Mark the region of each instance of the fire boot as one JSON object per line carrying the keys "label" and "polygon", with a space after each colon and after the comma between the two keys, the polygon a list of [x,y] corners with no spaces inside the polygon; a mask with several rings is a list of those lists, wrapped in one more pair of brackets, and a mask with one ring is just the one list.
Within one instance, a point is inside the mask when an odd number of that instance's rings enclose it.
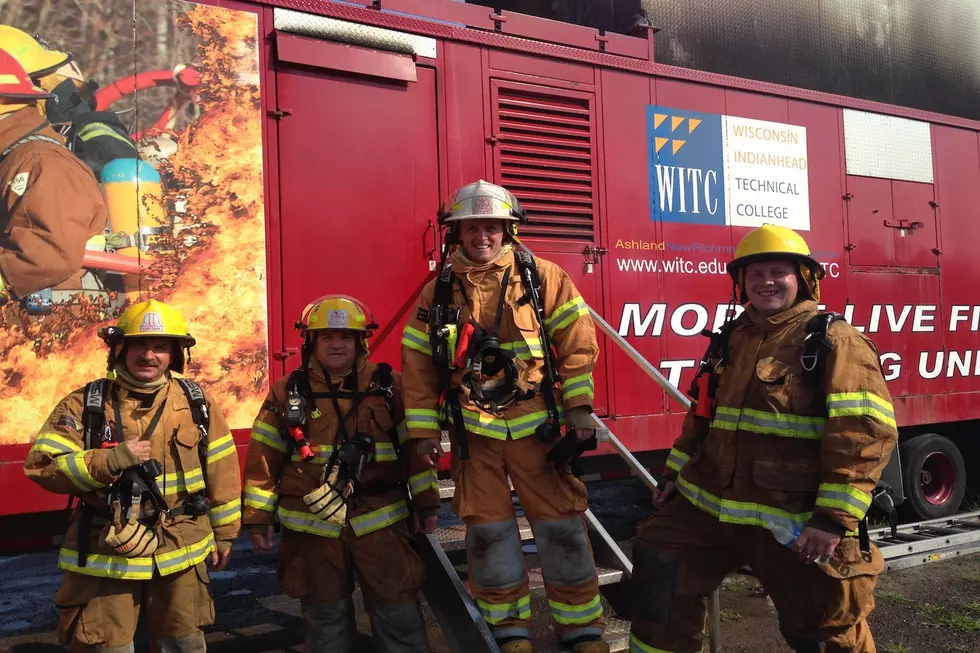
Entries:
{"label": "fire boot", "polygon": [[610,653],[610,648],[607,642],[600,637],[595,635],[590,635],[571,641],[565,643],[566,646],[575,653]]}
{"label": "fire boot", "polygon": [[515,639],[506,640],[502,643],[498,641],[501,653],[534,653],[533,647],[530,641],[524,638],[513,638]]}
{"label": "fire boot", "polygon": [[354,641],[353,606],[350,598],[330,603],[318,603],[302,602],[302,611],[305,624],[305,648],[308,653],[348,653],[353,650]]}
{"label": "fire boot", "polygon": [[204,634],[200,630],[197,634],[181,637],[160,637],[157,641],[158,649],[159,653],[204,653],[207,649]]}
{"label": "fire boot", "polygon": [[425,627],[417,601],[377,606],[371,617],[373,634],[382,643],[381,650],[387,653],[429,653]]}

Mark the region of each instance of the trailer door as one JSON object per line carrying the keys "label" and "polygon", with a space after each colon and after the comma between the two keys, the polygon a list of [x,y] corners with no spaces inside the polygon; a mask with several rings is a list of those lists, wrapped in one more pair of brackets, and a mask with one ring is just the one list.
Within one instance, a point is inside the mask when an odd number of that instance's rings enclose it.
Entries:
{"label": "trailer door", "polygon": [[[284,344],[296,348],[301,343],[293,325],[306,303],[326,293],[343,293],[362,299],[373,312],[380,329],[373,345],[372,358],[400,367],[401,330],[430,271],[429,260],[436,258],[434,225],[440,193],[438,175],[436,87],[435,70],[414,64],[411,57],[278,33],[278,106],[290,113],[279,120],[279,172],[281,215]],[[299,356],[293,356],[286,368],[295,367]]]}
{"label": "trailer door", "polygon": [[[587,303],[601,313],[602,305],[602,269],[596,258],[599,247],[598,151],[594,93],[562,89],[496,79],[490,79],[490,132],[487,136],[492,148],[493,180],[515,194],[529,214],[529,223],[521,228],[521,238],[535,254],[557,263],[566,271]],[[601,415],[607,414],[606,356],[601,356],[595,374],[595,411]]]}

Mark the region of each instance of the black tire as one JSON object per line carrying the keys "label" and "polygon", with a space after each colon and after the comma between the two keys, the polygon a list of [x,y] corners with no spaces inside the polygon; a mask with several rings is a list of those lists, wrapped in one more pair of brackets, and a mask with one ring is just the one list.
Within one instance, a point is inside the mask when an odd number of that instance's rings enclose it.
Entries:
{"label": "black tire", "polygon": [[959,509],[967,487],[967,479],[965,463],[957,446],[946,437],[936,434],[924,434],[901,443],[900,448],[903,481],[906,498],[901,508],[906,515],[919,520],[935,519],[953,514]]}

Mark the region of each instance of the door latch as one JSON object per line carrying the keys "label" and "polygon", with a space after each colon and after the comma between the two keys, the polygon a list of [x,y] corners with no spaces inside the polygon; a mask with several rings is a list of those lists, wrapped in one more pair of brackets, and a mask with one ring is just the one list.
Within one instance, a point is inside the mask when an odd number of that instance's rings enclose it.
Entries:
{"label": "door latch", "polygon": [[294,355],[299,353],[299,349],[295,347],[284,347],[281,351],[273,353],[273,358],[280,361],[284,361],[290,357]]}
{"label": "door latch", "polygon": [[585,274],[592,274],[594,270],[594,265],[598,263],[600,258],[607,253],[607,249],[603,247],[599,247],[592,245],[587,245],[582,252],[585,259]]}
{"label": "door latch", "polygon": [[906,237],[906,231],[913,231],[923,226],[922,222],[916,221],[911,221],[904,219],[900,219],[896,221],[889,221],[887,220],[883,221],[885,227],[895,228],[899,230],[900,237]]}

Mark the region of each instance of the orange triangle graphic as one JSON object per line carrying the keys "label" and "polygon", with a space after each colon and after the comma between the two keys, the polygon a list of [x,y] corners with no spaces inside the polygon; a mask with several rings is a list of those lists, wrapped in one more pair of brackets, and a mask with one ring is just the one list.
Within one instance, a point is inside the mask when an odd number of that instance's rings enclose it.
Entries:
{"label": "orange triangle graphic", "polygon": [[689,121],[689,134],[691,133],[701,124],[702,120],[698,119],[691,118]]}
{"label": "orange triangle graphic", "polygon": [[656,137],[656,151],[658,154],[663,147],[670,139],[661,137]]}
{"label": "orange triangle graphic", "polygon": [[672,120],[672,131],[676,130],[679,125],[682,124],[685,119],[682,117],[673,116],[671,120]]}
{"label": "orange triangle graphic", "polygon": [[683,146],[686,142],[685,140],[675,139],[672,143],[673,153],[676,154]]}
{"label": "orange triangle graphic", "polygon": [[654,119],[654,123],[655,129],[660,127],[660,126],[667,117],[667,114],[661,114],[655,113]]}

